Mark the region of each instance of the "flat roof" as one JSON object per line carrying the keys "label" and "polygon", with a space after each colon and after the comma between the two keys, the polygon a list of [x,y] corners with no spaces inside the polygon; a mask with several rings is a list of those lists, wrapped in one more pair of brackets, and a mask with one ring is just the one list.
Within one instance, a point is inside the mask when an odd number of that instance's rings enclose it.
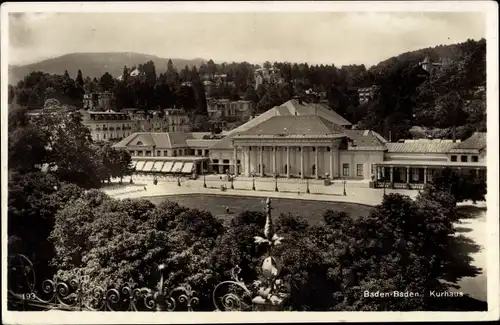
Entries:
{"label": "flat roof", "polygon": [[413,166],[430,167],[428,166],[437,167],[443,167],[477,168],[486,168],[486,162],[461,162],[439,161],[413,161],[395,160],[393,161],[385,161],[377,163],[374,165],[393,166]]}
{"label": "flat roof", "polygon": [[131,161],[178,161],[195,162],[202,161],[210,159],[209,157],[197,156],[181,156],[173,157],[169,156],[153,157],[143,157],[133,156]]}

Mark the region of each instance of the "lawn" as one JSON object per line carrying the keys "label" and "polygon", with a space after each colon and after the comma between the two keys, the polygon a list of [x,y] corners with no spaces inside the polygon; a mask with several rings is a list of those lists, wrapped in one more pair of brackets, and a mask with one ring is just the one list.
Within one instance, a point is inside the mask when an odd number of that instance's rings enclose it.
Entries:
{"label": "lawn", "polygon": [[[186,195],[181,195],[145,198],[156,204],[168,200],[189,208],[194,208],[211,212],[213,215],[226,220],[243,211],[247,210],[264,212],[266,197],[252,197],[202,194],[190,194]],[[334,210],[348,212],[352,217],[363,216],[367,216],[372,208],[365,205],[350,203],[292,199],[272,198],[273,215],[277,216],[282,213],[297,214],[307,218],[310,223],[314,224],[321,221],[323,213],[328,210]],[[226,207],[229,207],[229,214],[226,213]]]}

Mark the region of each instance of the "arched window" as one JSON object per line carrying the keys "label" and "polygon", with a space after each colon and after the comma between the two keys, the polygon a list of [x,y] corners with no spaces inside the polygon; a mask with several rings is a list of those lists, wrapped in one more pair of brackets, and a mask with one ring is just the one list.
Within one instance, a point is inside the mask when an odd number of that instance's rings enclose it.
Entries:
{"label": "arched window", "polygon": [[144,144],[140,141],[139,141],[135,144],[139,146],[142,145]]}

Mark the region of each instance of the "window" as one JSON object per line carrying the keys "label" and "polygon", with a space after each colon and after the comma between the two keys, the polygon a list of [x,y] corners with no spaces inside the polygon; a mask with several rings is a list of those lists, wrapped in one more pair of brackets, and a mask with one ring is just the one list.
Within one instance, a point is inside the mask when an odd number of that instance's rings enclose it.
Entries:
{"label": "window", "polygon": [[142,151],[137,151],[137,156],[143,156],[143,151],[141,150]]}
{"label": "window", "polygon": [[138,146],[142,145],[144,144],[140,141],[139,141],[135,144]]}
{"label": "window", "polygon": [[342,167],[343,172],[343,176],[348,176],[350,175],[349,170],[349,164],[343,164]]}
{"label": "window", "polygon": [[314,149],[311,151],[315,152],[316,150],[316,148],[315,147],[311,148]]}
{"label": "window", "polygon": [[331,148],[329,147],[327,147],[327,152],[330,152],[331,150]]}
{"label": "window", "polygon": [[462,155],[461,158],[461,162],[467,162],[468,160],[468,156],[464,155]]}
{"label": "window", "polygon": [[452,155],[451,157],[451,161],[454,162],[458,161],[457,160],[457,156],[456,155]]}
{"label": "window", "polygon": [[356,172],[357,176],[363,176],[363,166],[364,168],[363,164],[357,164],[356,167]]}
{"label": "window", "polygon": [[198,153],[196,153],[200,156],[203,154],[202,151],[203,150],[198,150]]}
{"label": "window", "polygon": [[478,156],[471,156],[471,161],[474,162],[478,162]]}
{"label": "window", "polygon": [[161,151],[157,151],[157,156],[161,156]]}
{"label": "window", "polygon": [[147,157],[151,156],[151,151],[147,150],[145,153],[145,156],[149,156]]}
{"label": "window", "polygon": [[164,156],[168,156],[168,151],[166,150],[164,150],[163,153]]}
{"label": "window", "polygon": [[177,151],[175,150],[173,150],[173,157],[176,157],[177,155]]}

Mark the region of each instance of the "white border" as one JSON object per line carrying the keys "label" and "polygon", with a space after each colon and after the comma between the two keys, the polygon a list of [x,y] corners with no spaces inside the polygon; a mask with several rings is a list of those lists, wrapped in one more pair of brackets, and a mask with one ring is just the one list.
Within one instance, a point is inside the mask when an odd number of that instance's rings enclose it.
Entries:
{"label": "white border", "polygon": [[124,3],[41,3],[2,3],[1,8],[1,104],[2,138],[1,176],[2,184],[2,283],[6,283],[7,231],[7,118],[8,38],[8,12],[15,12],[180,12],[264,12],[312,12],[316,11],[401,12],[447,11],[460,12],[481,12],[486,14],[487,36],[487,83],[488,131],[487,142],[489,150],[487,157],[488,161],[487,228],[488,243],[487,248],[487,280],[488,312],[334,312],[301,312],[231,313],[198,312],[190,313],[175,312],[157,313],[111,312],[113,313],[47,311],[43,312],[10,312],[6,310],[6,286],[2,285],[2,321],[6,323],[37,324],[91,324],[114,323],[134,324],[153,323],[219,323],[250,322],[254,323],[364,321],[378,322],[383,321],[438,321],[495,320],[500,317],[499,270],[499,256],[498,171],[499,165],[498,152],[498,4],[493,1],[440,1],[398,2],[394,1],[352,2],[327,2],[323,1],[307,2],[248,2],[193,2],[171,3],[146,2]]}

